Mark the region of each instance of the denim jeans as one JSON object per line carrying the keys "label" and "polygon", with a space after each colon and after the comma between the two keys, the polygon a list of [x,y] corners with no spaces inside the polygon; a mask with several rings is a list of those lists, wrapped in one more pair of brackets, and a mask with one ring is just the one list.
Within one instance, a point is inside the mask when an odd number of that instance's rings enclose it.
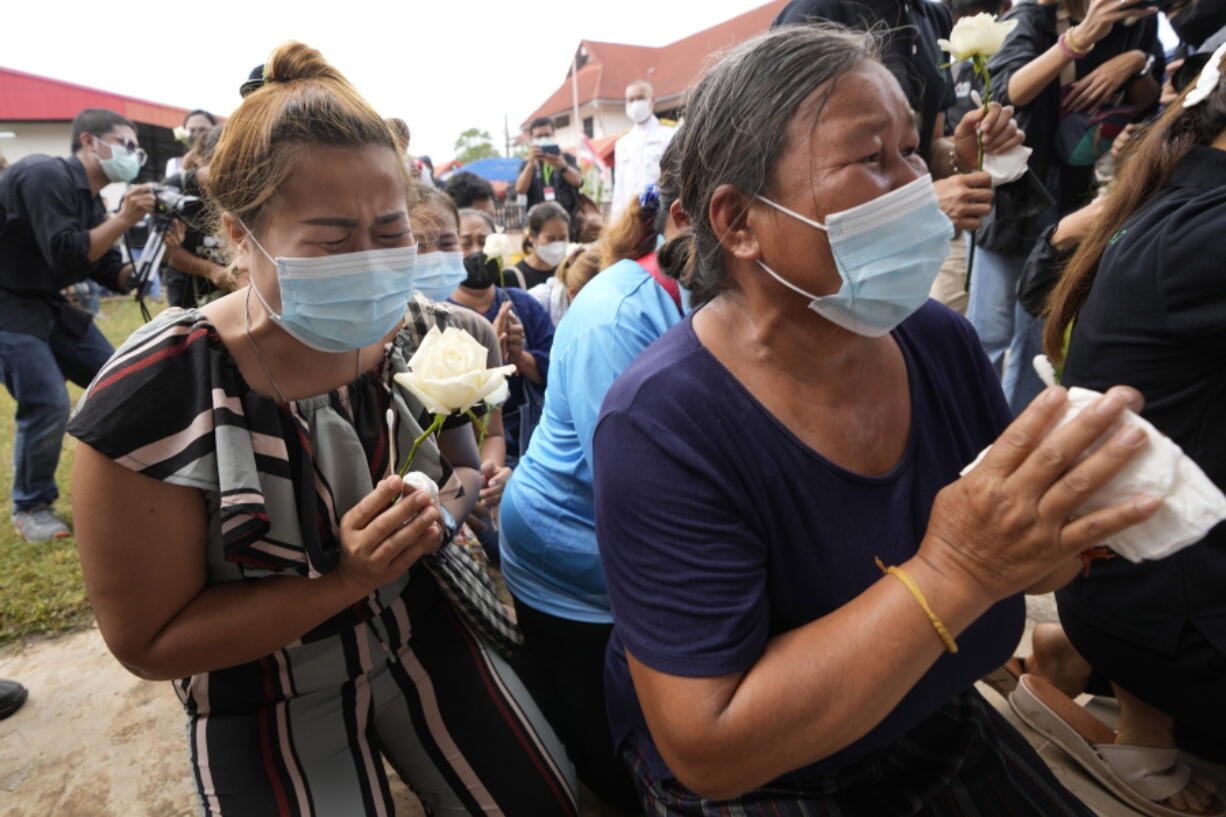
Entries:
{"label": "denim jeans", "polygon": [[74,337],[56,325],[48,341],[31,335],[0,331],[0,372],[5,386],[17,404],[12,500],[15,510],[28,510],[43,504],[51,504],[59,497],[55,477],[70,408],[65,379],[85,388],[115,350],[92,322],[83,336]]}
{"label": "denim jeans", "polygon": [[1042,353],[1042,321],[1028,314],[1018,302],[1016,294],[1017,283],[1026,260],[1026,256],[999,254],[976,246],[970,289],[967,317],[979,335],[981,343],[991,363],[1002,377],[1002,388],[1013,415],[1019,414],[1044,387],[1033,367],[1033,358]]}

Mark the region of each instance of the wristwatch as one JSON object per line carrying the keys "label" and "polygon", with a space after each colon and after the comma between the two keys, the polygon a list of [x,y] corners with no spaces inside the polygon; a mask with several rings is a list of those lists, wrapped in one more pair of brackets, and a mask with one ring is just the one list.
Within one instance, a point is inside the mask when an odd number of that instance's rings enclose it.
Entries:
{"label": "wristwatch", "polygon": [[450,511],[440,503],[438,506],[441,517],[443,532],[443,537],[440,549],[448,544],[452,542],[458,532],[459,527]]}

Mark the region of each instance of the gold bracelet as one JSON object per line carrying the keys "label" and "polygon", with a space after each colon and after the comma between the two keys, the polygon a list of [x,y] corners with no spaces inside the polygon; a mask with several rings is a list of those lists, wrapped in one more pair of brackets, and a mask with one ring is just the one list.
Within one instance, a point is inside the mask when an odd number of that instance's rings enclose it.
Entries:
{"label": "gold bracelet", "polygon": [[1065,32],[1065,40],[1070,50],[1079,55],[1079,58],[1087,55],[1094,49],[1095,43],[1091,43],[1086,49],[1082,47],[1073,33],[1077,28],[1077,26],[1073,26]]}
{"label": "gold bracelet", "polygon": [[928,617],[932,625],[949,653],[956,654],[959,649],[954,639],[940,619],[932,609],[923,592],[911,576],[902,568],[895,566],[886,566],[879,557],[875,557],[876,564],[884,575],[893,575],[903,583],[916,599]]}

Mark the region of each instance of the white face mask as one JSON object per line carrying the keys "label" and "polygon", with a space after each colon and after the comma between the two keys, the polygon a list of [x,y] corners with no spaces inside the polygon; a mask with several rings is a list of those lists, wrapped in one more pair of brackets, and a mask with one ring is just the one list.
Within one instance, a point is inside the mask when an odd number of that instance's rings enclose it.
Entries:
{"label": "white face mask", "polygon": [[642,124],[651,118],[652,114],[652,104],[650,100],[638,99],[626,101],[626,114],[631,120],[637,124]]}
{"label": "white face mask", "polygon": [[553,267],[558,266],[565,257],[568,244],[565,240],[542,245],[536,248],[536,253],[538,257],[547,264]]}

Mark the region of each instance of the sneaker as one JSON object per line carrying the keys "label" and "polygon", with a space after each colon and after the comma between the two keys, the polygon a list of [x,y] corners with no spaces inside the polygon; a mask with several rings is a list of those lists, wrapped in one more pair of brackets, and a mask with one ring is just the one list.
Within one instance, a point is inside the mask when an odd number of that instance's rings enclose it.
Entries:
{"label": "sneaker", "polygon": [[70,536],[71,532],[67,525],[52,512],[50,506],[43,505],[24,511],[13,511],[12,522],[16,529],[27,542],[34,543],[46,542],[54,538]]}
{"label": "sneaker", "polygon": [[14,681],[0,679],[0,719],[6,718],[21,708],[28,696],[28,691],[21,684]]}

